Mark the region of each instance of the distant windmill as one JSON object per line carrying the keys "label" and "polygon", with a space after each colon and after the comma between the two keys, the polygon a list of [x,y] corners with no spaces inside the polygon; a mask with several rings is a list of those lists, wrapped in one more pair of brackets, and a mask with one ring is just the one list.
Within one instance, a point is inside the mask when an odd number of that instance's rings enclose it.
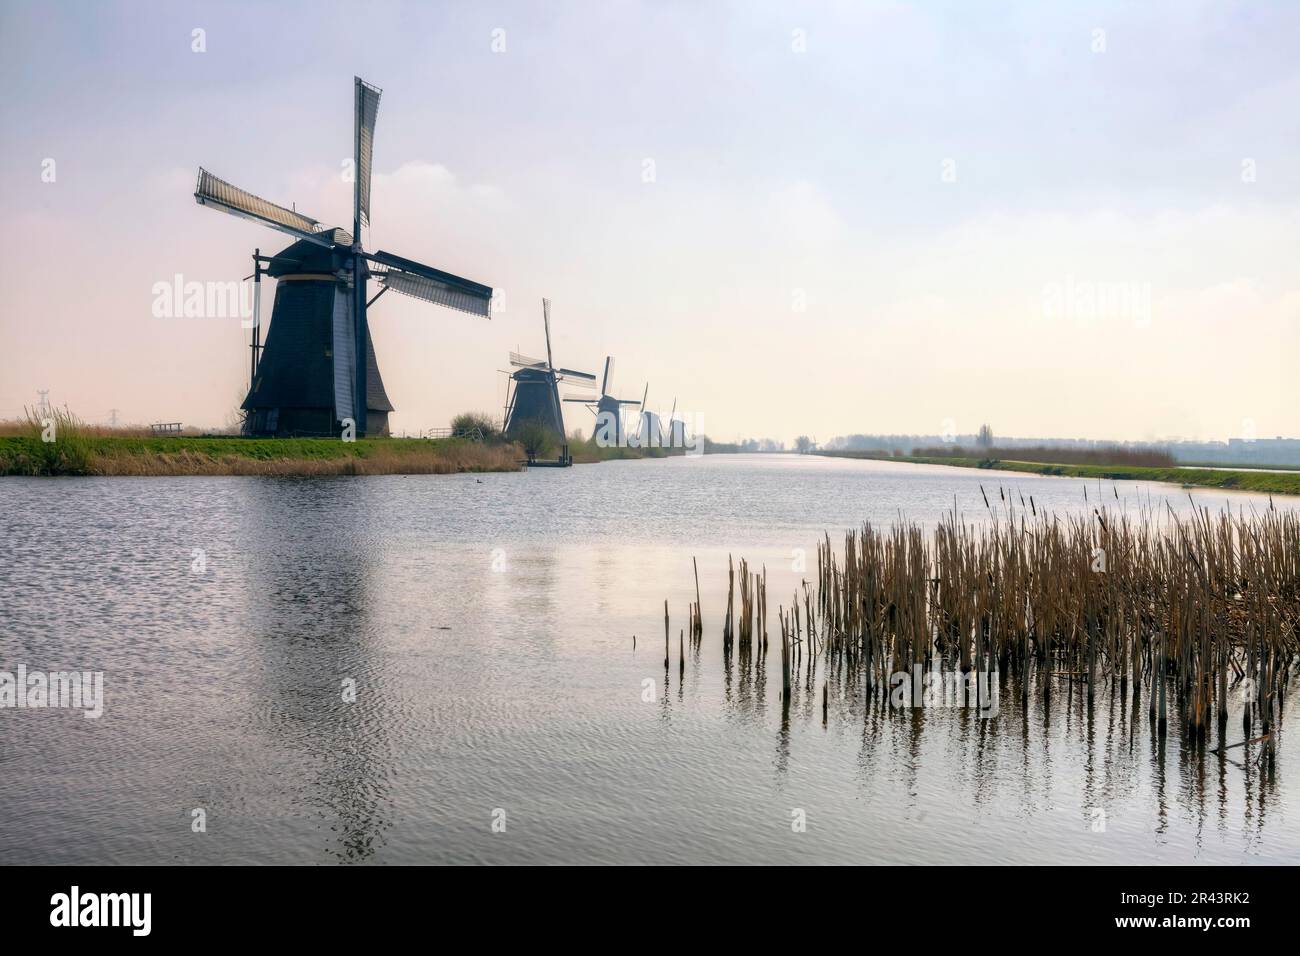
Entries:
{"label": "distant windmill", "polygon": [[597,378],[592,374],[554,366],[549,330],[550,300],[543,298],[543,311],[547,356],[545,361],[534,359],[516,352],[511,353],[510,362],[515,369],[511,376],[511,393],[507,402],[505,429],[506,437],[516,438],[526,423],[538,422],[563,440],[565,433],[562,407],[558,389],[559,382],[569,382],[581,388],[592,388]]}
{"label": "distant windmill", "polygon": [[[271,324],[259,361],[256,337],[253,348],[254,371],[250,390],[242,406],[247,413],[244,429],[247,434],[338,434],[341,424],[350,419],[357,435],[387,433],[390,404],[379,373],[367,321],[367,307],[391,288],[427,302],[488,318],[492,288],[380,250],[370,254],[361,247],[361,226],[369,225],[373,139],[381,90],[354,78],[354,213],[352,234],[243,191],[200,168],[194,199],[200,204],[259,222],[295,237],[297,241],[273,257],[255,256],[259,281],[261,271],[278,279]],[[380,292],[367,302],[366,281],[373,277],[381,286]]]}
{"label": "distant windmill", "polygon": [[684,448],[686,444],[686,427],[685,422],[677,418],[675,413],[676,405],[676,398],[674,398],[668,426],[668,446],[675,448]]}
{"label": "distant windmill", "polygon": [[640,405],[637,430],[639,447],[662,447],[662,426],[660,416],[654,412],[646,410],[645,404],[648,394],[648,382],[647,382]]}
{"label": "distant windmill", "polygon": [[[567,397],[562,401],[585,404],[597,417],[595,434],[602,434],[616,446],[625,444],[625,434],[622,419],[622,406],[637,404],[636,400],[627,400],[615,398],[611,393],[613,386],[614,360],[612,356],[607,356],[604,368],[599,398],[593,403],[591,398],[581,397]],[[614,431],[614,435],[608,435],[611,424]]]}

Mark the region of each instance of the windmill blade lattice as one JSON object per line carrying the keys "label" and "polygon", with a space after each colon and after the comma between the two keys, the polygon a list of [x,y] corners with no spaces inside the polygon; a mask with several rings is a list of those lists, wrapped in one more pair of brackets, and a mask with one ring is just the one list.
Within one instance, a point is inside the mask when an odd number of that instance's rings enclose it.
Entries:
{"label": "windmill blade lattice", "polygon": [[323,227],[317,220],[271,202],[235,186],[200,167],[195,193],[196,200],[199,204],[257,221],[291,235],[327,247],[335,245],[336,233],[342,233],[347,245],[351,245],[351,238],[345,231]]}
{"label": "windmill blade lattice", "polygon": [[355,217],[360,224],[370,225],[370,206],[373,160],[373,145],[378,106],[382,91],[358,77],[354,77],[356,101],[354,115],[354,129],[356,141],[356,168],[357,186],[355,194]]}

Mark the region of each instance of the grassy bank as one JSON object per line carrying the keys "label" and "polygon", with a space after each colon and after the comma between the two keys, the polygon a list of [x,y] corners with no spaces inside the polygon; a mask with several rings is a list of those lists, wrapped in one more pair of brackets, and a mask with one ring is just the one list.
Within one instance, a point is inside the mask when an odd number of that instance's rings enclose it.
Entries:
{"label": "grassy bank", "polygon": [[584,464],[615,460],[629,460],[649,458],[661,458],[685,454],[683,449],[669,449],[658,447],[647,448],[613,447],[601,447],[589,441],[569,445],[572,459],[575,464]]}
{"label": "grassy bank", "polygon": [[1276,473],[1247,470],[1229,470],[1123,465],[1065,464],[967,457],[894,456],[876,452],[825,451],[818,453],[833,457],[857,458],[982,469],[993,469],[1044,475],[1096,479],[1162,482],[1187,487],[1200,487],[1274,494],[1300,495],[1300,473]]}
{"label": "grassy bank", "polygon": [[333,438],[257,439],[234,437],[120,437],[72,432],[48,443],[31,436],[0,436],[0,475],[105,475],[118,476],[434,474],[519,470],[520,449],[512,444],[491,444],[453,438],[439,440],[380,438],[345,442]]}

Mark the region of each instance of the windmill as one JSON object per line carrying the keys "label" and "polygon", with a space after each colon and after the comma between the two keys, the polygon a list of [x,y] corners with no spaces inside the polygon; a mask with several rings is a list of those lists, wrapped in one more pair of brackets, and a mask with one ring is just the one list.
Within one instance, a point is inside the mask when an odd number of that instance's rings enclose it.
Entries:
{"label": "windmill", "polygon": [[636,444],[640,447],[660,447],[662,443],[662,428],[660,416],[654,412],[646,410],[645,403],[648,396],[648,382],[647,382],[640,405],[638,417],[637,433],[638,439]]}
{"label": "windmill", "polygon": [[[605,442],[617,447],[625,444],[625,435],[622,420],[622,406],[637,404],[636,400],[617,399],[610,393],[613,386],[614,361],[612,356],[606,357],[599,398],[593,403],[591,398],[583,397],[567,397],[562,401],[585,404],[597,418],[594,434],[603,436]],[[608,434],[612,425],[613,435]]]}
{"label": "windmill", "polygon": [[[244,433],[261,435],[336,434],[351,420],[357,435],[388,433],[388,413],[393,410],[379,373],[368,326],[367,308],[389,289],[435,304],[488,318],[492,288],[381,250],[370,254],[361,245],[361,226],[369,226],[373,139],[381,90],[354,78],[354,142],[353,231],[329,227],[293,209],[284,208],[238,188],[200,167],[194,199],[199,203],[283,231],[298,240],[272,257],[254,253],[256,281],[263,273],[278,279],[270,327],[264,346],[258,344],[258,329],[254,328],[252,382],[242,407],[246,412]],[[367,301],[367,280],[374,278],[381,290]]]}
{"label": "windmill", "polygon": [[516,438],[526,423],[539,422],[563,441],[565,433],[561,401],[557,385],[563,381],[584,388],[593,388],[596,378],[592,374],[554,366],[549,331],[550,300],[543,298],[543,311],[547,356],[545,361],[534,359],[516,352],[511,353],[510,362],[515,369],[511,376],[512,392],[507,401],[504,431],[507,437]]}
{"label": "windmill", "polygon": [[669,418],[667,442],[669,448],[686,448],[686,426],[684,421],[677,418],[675,413],[676,405],[676,398],[675,396]]}

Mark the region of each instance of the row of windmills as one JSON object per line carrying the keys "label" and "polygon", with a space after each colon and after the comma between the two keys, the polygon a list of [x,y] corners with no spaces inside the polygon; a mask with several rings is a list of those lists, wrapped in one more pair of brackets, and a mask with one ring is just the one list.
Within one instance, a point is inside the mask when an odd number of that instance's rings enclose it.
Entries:
{"label": "row of windmills", "polygon": [[[675,437],[677,447],[685,447],[685,424],[675,417],[675,400],[668,433],[664,434],[660,416],[646,409],[649,385],[647,381],[640,400],[617,398],[613,393],[614,358],[607,355],[598,393],[594,374],[555,365],[550,334],[551,303],[549,299],[542,299],[546,360],[541,360],[516,352],[510,353],[510,363],[514,371],[510,373],[503,420],[506,437],[518,437],[527,424],[538,423],[560,438],[567,435],[562,406],[567,403],[584,405],[593,416],[592,433],[612,445],[671,446]],[[560,384],[577,389],[579,394],[560,396]],[[636,414],[624,414],[624,406],[637,406]]]}
{"label": "row of windmills", "polygon": [[[295,242],[270,257],[254,251],[255,310],[260,311],[260,284],[263,274],[278,280],[266,343],[260,342],[260,316],[255,318],[251,346],[250,388],[243,403],[245,434],[263,436],[337,435],[350,429],[356,436],[388,434],[388,414],[394,410],[383,384],[369,331],[368,310],[390,289],[429,303],[489,318],[493,288],[383,250],[368,252],[361,244],[362,227],[369,227],[374,135],[381,90],[354,77],[353,208],[352,231],[326,225],[294,209],[280,206],[238,188],[200,167],[195,195],[197,203],[260,223],[292,236]],[[538,422],[564,440],[563,402],[581,402],[612,423],[620,444],[628,440],[622,408],[636,403],[611,396],[613,359],[607,359],[599,394],[560,398],[560,383],[594,393],[596,375],[555,366],[550,344],[550,304],[544,299],[546,361],[511,353],[512,372],[504,420],[505,433],[512,438],[529,422]],[[634,428],[645,444],[665,444],[658,417],[646,410],[644,392]],[[671,417],[668,438],[685,440],[685,426]],[[379,291],[368,297],[369,282],[375,282]]]}

